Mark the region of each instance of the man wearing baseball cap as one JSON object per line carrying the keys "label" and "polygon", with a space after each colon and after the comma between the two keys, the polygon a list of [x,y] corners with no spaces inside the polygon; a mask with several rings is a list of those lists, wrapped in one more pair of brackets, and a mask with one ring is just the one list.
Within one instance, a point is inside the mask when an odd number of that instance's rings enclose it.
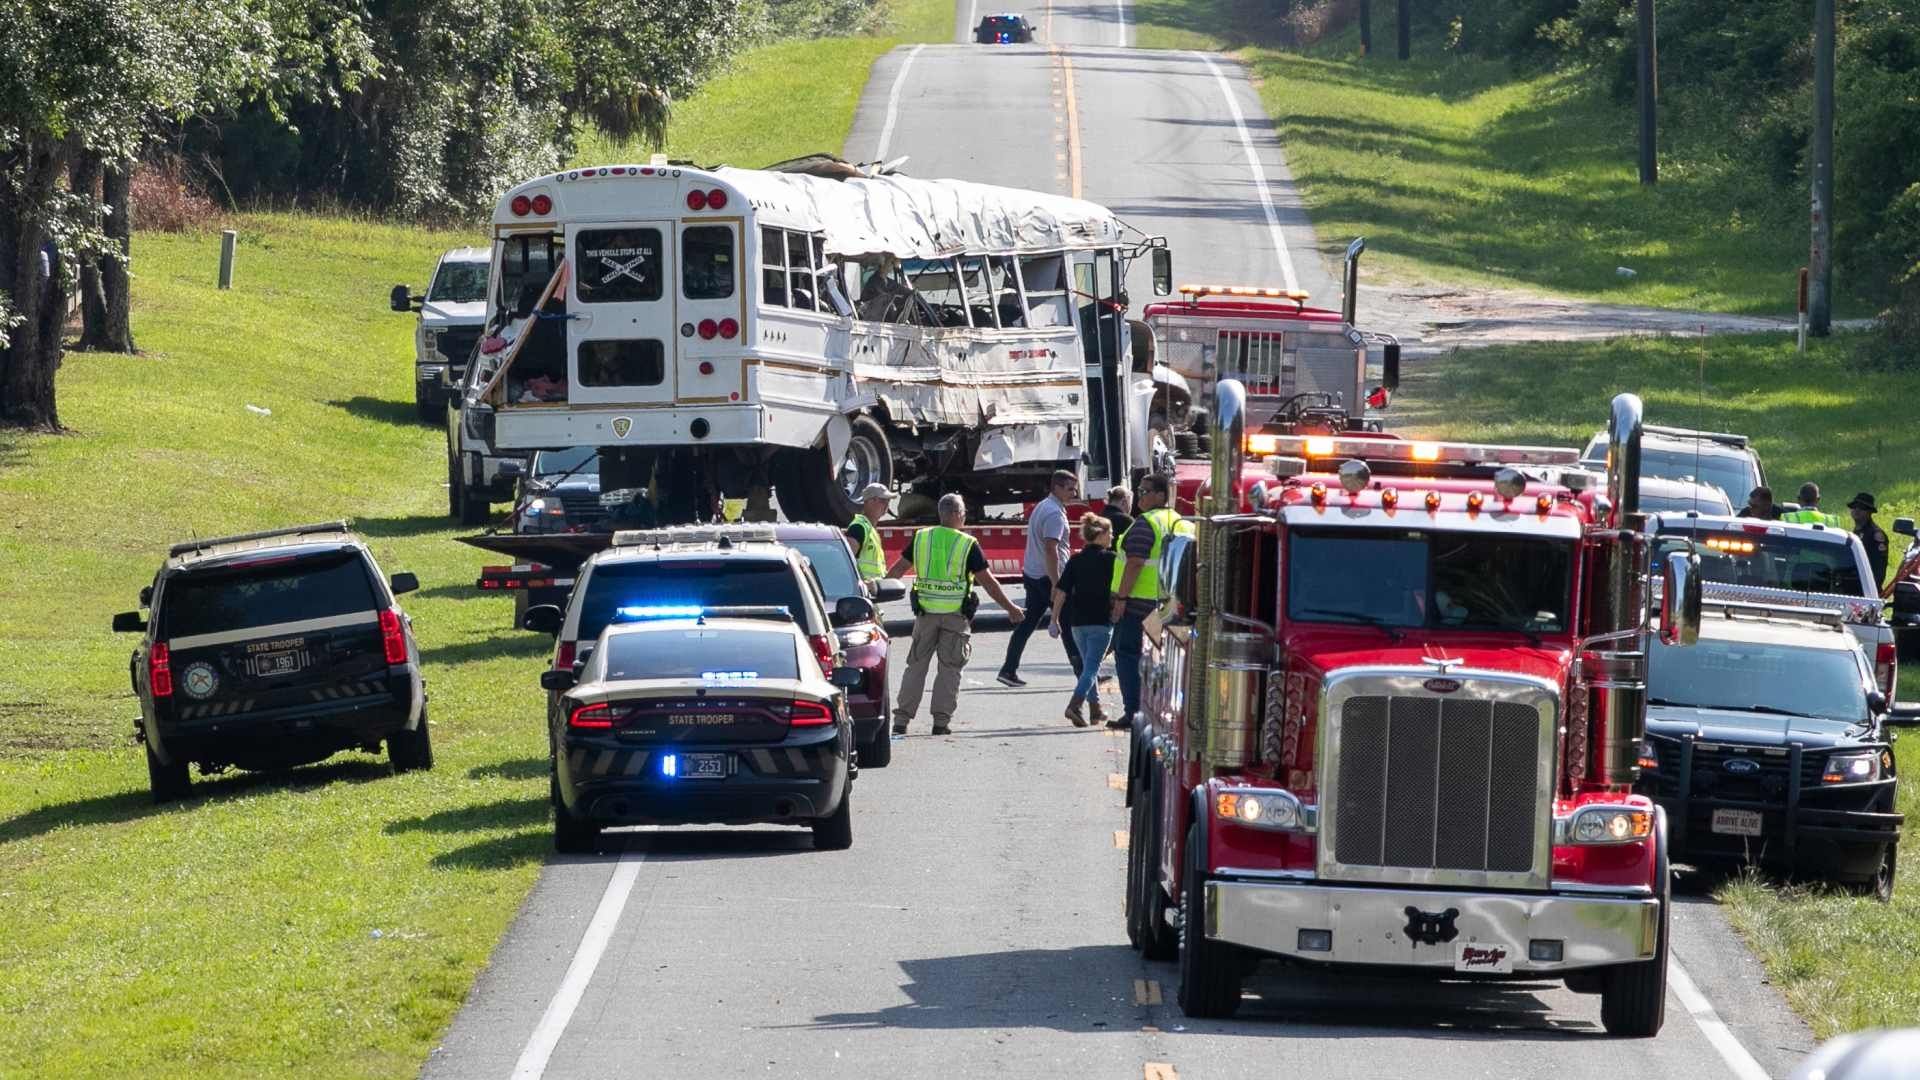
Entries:
{"label": "man wearing baseball cap", "polygon": [[878,483],[870,483],[860,493],[862,510],[855,515],[845,531],[856,557],[858,572],[863,580],[872,580],[884,577],[887,568],[875,521],[885,516],[890,506],[891,497],[888,487]]}
{"label": "man wearing baseball cap", "polygon": [[1873,577],[1872,586],[1877,594],[1880,590],[1888,567],[1890,552],[1890,542],[1887,533],[1874,522],[1873,515],[1878,512],[1875,495],[1866,491],[1857,494],[1846,504],[1852,515],[1855,533],[1865,547]]}

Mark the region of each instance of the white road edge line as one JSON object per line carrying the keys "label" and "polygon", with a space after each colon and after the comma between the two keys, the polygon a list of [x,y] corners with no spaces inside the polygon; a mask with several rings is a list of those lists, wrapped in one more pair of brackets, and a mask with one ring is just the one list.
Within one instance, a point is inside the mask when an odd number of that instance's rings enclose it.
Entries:
{"label": "white road edge line", "polygon": [[897,122],[901,96],[908,72],[914,60],[925,46],[916,43],[908,52],[897,72],[889,93],[884,125],[876,147],[876,160],[883,162],[887,160],[888,151]]}
{"label": "white road edge line", "polygon": [[1117,33],[1118,37],[1117,42],[1118,47],[1125,48],[1127,44],[1128,29],[1128,20],[1125,0],[1115,0],[1115,5],[1118,21]]}
{"label": "white road edge line", "polygon": [[1711,1003],[1692,980],[1678,960],[1669,955],[1669,982],[1677,997],[1710,1043],[1739,1080],[1770,1080],[1769,1075],[1721,1019]]}
{"label": "white road edge line", "polygon": [[513,1073],[514,1080],[541,1080],[551,1057],[593,976],[618,923],[645,857],[644,853],[623,852],[558,989],[543,1013],[518,1060]]}
{"label": "white road edge line", "polygon": [[966,43],[971,35],[973,30],[978,24],[978,0],[970,0],[968,18],[966,24],[966,33],[959,38],[960,43]]}
{"label": "white road edge line", "polygon": [[1271,196],[1264,170],[1247,128],[1244,116],[1231,85],[1208,55],[1195,51],[1191,54],[1199,59],[1214,77],[1222,93],[1236,129],[1264,211],[1272,243],[1280,264],[1285,287],[1289,290],[1299,290],[1298,279]]}

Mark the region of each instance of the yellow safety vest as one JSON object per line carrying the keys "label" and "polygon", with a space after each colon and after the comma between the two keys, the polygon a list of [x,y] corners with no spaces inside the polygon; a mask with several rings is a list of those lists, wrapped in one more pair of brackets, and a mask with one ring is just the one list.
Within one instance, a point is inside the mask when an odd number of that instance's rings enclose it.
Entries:
{"label": "yellow safety vest", "polygon": [[[1165,540],[1169,535],[1193,536],[1193,526],[1170,507],[1162,507],[1141,513],[1128,531],[1140,527],[1143,522],[1152,530],[1154,538],[1150,554],[1135,579],[1133,589],[1122,598],[1159,600],[1159,564]],[[1127,562],[1123,539],[1117,546],[1121,556],[1115,560],[1110,587],[1118,597]]]}
{"label": "yellow safety vest", "polygon": [[930,526],[917,531],[913,543],[913,563],[915,574],[913,591],[921,612],[932,614],[960,612],[972,589],[966,567],[976,541],[964,532],[943,526]]}
{"label": "yellow safety vest", "polygon": [[864,580],[880,579],[885,576],[887,566],[884,560],[884,554],[878,537],[877,528],[864,514],[857,513],[853,521],[863,528],[863,540],[856,558],[859,576]]}
{"label": "yellow safety vest", "polygon": [[1803,509],[1783,514],[1779,520],[1786,523],[1798,523],[1821,524],[1830,528],[1841,528],[1841,522],[1838,516],[1814,509]]}

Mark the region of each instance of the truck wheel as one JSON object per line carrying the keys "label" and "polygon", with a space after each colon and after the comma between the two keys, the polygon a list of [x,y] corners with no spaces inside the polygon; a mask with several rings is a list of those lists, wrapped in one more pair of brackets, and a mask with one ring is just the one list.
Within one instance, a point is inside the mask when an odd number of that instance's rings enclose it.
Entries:
{"label": "truck wheel", "polygon": [[858,766],[863,769],[875,769],[887,767],[890,763],[892,752],[889,720],[883,715],[881,722],[874,737],[859,747],[857,757]]}
{"label": "truck wheel", "polygon": [[417,729],[397,731],[388,737],[387,744],[389,760],[396,774],[431,770],[433,766],[433,755],[428,714],[423,705]]}
{"label": "truck wheel", "polygon": [[191,790],[189,763],[183,759],[176,758],[172,763],[162,763],[149,743],[145,748],[147,765],[153,802],[160,804],[188,797]]}
{"label": "truck wheel", "polygon": [[554,814],[554,847],[556,852],[563,854],[586,854],[594,852],[598,848],[601,832],[599,827],[576,817],[568,811],[559,793],[557,776],[550,776],[550,800]]}
{"label": "truck wheel", "polygon": [[820,850],[844,850],[850,848],[852,843],[851,810],[851,784],[849,783],[841,798],[838,808],[832,815],[811,822],[815,849]]}
{"label": "truck wheel", "polygon": [[434,424],[440,419],[441,408],[436,400],[432,384],[416,380],[414,386],[414,396],[416,415],[423,423]]}
{"label": "truck wheel", "polygon": [[1145,959],[1157,961],[1175,960],[1179,955],[1180,943],[1178,935],[1168,924],[1169,901],[1158,880],[1157,871],[1161,839],[1158,834],[1161,810],[1158,785],[1148,781],[1136,801],[1142,804],[1143,822],[1141,832],[1144,843],[1134,906],[1138,913],[1141,934],[1138,945]]}
{"label": "truck wheel", "polygon": [[1187,862],[1182,901],[1183,916],[1178,948],[1180,979],[1178,998],[1183,1014],[1193,1018],[1227,1018],[1236,1012],[1240,1001],[1243,965],[1232,947],[1209,941],[1205,935],[1204,887],[1205,874],[1201,859],[1201,823],[1196,821],[1190,830],[1186,847]]}
{"label": "truck wheel", "polygon": [[1609,1034],[1622,1037],[1644,1038],[1656,1035],[1663,1025],[1669,954],[1671,899],[1671,878],[1667,852],[1665,819],[1663,814],[1656,820],[1656,875],[1660,883],[1656,954],[1653,960],[1620,966],[1604,972],[1601,993],[1601,1024]]}

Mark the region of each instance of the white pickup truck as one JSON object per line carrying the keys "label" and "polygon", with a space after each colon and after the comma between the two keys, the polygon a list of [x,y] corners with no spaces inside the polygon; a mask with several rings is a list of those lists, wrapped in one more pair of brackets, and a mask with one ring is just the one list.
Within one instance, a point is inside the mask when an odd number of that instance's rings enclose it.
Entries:
{"label": "white pickup truck", "polygon": [[1873,665],[1880,690],[1893,700],[1898,667],[1892,626],[1884,616],[1884,600],[1872,575],[1863,545],[1852,533],[1815,524],[1789,524],[1776,521],[1681,512],[1660,512],[1649,516],[1648,529],[1662,544],[1655,554],[1690,541],[1701,558],[1701,576],[1710,598],[1777,606],[1830,606],[1843,601],[1845,621]]}

